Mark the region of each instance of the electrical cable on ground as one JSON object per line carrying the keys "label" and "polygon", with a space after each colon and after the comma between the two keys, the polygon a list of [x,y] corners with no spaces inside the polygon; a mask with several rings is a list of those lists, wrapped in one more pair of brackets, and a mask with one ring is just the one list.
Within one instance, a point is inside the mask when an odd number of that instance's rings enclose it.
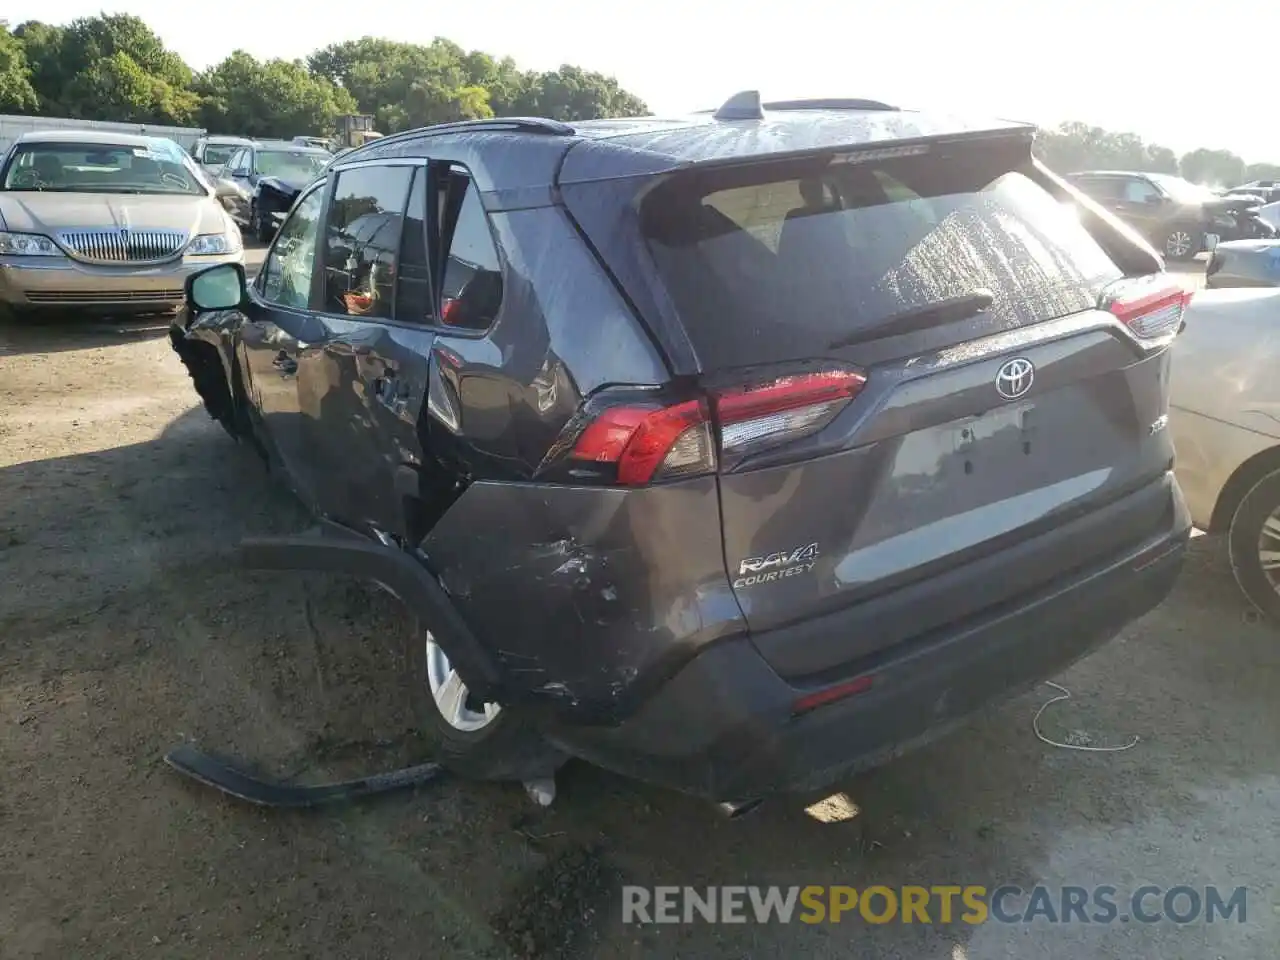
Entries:
{"label": "electrical cable on ground", "polygon": [[1131,741],[1123,745],[1097,746],[1070,743],[1058,741],[1046,736],[1040,729],[1039,722],[1042,715],[1048,707],[1055,703],[1071,699],[1072,695],[1068,689],[1061,685],[1051,681],[1043,681],[1048,686],[1059,691],[1059,695],[1048,700],[1039,709],[1033,717],[1033,729],[1038,739],[1045,743],[1058,748],[1078,751],[1107,753],[1124,751],[1132,748],[1139,742],[1140,738],[1134,734]]}

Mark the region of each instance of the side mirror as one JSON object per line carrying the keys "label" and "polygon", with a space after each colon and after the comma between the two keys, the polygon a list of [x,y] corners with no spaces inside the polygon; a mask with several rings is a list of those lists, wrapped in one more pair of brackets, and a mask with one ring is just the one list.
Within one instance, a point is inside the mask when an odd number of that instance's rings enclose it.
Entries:
{"label": "side mirror", "polygon": [[224,263],[215,265],[191,275],[186,279],[185,290],[186,297],[195,312],[236,309],[246,301],[247,287],[243,265],[236,263]]}
{"label": "side mirror", "polygon": [[215,180],[215,196],[219,199],[223,199],[238,196],[241,191],[237,184],[219,175]]}

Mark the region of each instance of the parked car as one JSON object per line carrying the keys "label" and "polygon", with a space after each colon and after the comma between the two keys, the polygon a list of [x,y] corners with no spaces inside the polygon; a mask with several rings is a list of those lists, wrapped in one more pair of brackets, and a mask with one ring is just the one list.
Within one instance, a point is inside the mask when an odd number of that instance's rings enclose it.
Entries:
{"label": "parked car", "polygon": [[1205,272],[1205,286],[1211,288],[1262,286],[1280,286],[1280,240],[1239,240],[1219,244],[1210,255]]}
{"label": "parked car", "polygon": [[255,143],[237,150],[224,167],[222,175],[242,188],[231,200],[231,213],[258,241],[267,242],[275,235],[276,228],[301,188],[312,182],[332,156],[329,151],[295,144]]}
{"label": "parked car", "polygon": [[1224,195],[1256,196],[1262,204],[1269,204],[1280,202],[1280,183],[1268,180],[1258,180],[1225,190]]}
{"label": "parked car", "polygon": [[1280,361],[1280,290],[1270,289],[1205,290],[1197,294],[1186,311],[1186,327],[1175,348],[1169,423],[1177,452],[1176,471],[1196,527],[1225,540],[1234,574],[1246,597],[1261,611],[1280,622],[1280,383],[1274,374]]}
{"label": "parked car", "polygon": [[703,116],[582,121],[506,119],[452,123],[390,136],[348,152],[298,198],[252,285],[237,265],[206,271],[189,284],[191,306],[171,335],[213,418],[263,452],[320,519],[319,533],[246,546],[250,565],[347,572],[383,583],[413,609],[428,632],[405,640],[419,715],[450,767],[472,776],[527,779],[547,775],[567,754],[731,805],[776,792],[818,788],[935,735],[975,709],[1056,673],[1160,602],[1173,586],[1189,531],[1166,430],[1169,351],[1187,294],[1161,271],[1160,257],[1109,214],[1076,193],[1032,158],[1033,127],[1004,121],[969,122],[857,100],[763,103],[750,92]]}
{"label": "parked car", "polygon": [[291,142],[295,144],[323,149],[327,151],[331,149],[331,138],[312,136],[295,136]]}
{"label": "parked car", "polygon": [[225,164],[239,148],[251,146],[253,141],[245,138],[225,136],[212,136],[199,139],[192,147],[191,156],[212,178],[219,177]]}
{"label": "parked car", "polygon": [[1067,180],[1135,228],[1166,256],[1173,260],[1188,260],[1226,240],[1276,237],[1276,229],[1257,216],[1259,201],[1253,196],[1219,196],[1209,189],[1177,177],[1164,174],[1117,171],[1085,171],[1067,175]]}
{"label": "parked car", "polygon": [[71,307],[123,313],[171,310],[183,301],[185,276],[208,263],[241,262],[243,255],[239,231],[218,202],[216,189],[179,146],[167,139],[105,132],[70,130],[27,133],[17,139],[0,161],[0,305],[16,313]]}

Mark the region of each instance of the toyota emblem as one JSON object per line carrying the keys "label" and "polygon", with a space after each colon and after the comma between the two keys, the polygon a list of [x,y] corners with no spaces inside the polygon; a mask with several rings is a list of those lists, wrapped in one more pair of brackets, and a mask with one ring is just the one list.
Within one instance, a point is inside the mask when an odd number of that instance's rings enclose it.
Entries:
{"label": "toyota emblem", "polygon": [[999,369],[995,378],[995,386],[1000,397],[1010,401],[1020,398],[1030,390],[1034,380],[1034,366],[1029,360],[1019,357],[1005,362]]}

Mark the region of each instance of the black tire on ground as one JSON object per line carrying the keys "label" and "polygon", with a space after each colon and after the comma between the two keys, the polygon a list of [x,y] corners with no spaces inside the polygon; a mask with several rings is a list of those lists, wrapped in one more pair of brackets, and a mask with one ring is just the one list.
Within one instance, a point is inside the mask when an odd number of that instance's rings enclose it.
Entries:
{"label": "black tire on ground", "polygon": [[[1191,260],[1205,248],[1205,233],[1199,226],[1187,225],[1176,225],[1168,229],[1162,247],[1163,252],[1168,259],[1179,261]],[[1180,253],[1175,252],[1182,237],[1189,239],[1190,245],[1184,252]]]}
{"label": "black tire on ground", "polygon": [[419,628],[409,632],[405,645],[405,663],[409,673],[410,697],[414,714],[424,734],[436,749],[436,759],[453,772],[470,779],[495,781],[526,780],[549,776],[565,761],[563,755],[544,740],[521,711],[506,706],[485,728],[474,732],[459,730],[448,723],[441,714],[430,692],[426,662],[426,631]]}
{"label": "black tire on ground", "polygon": [[1263,540],[1263,529],[1274,512],[1280,509],[1280,471],[1275,471],[1260,479],[1243,498],[1232,517],[1227,537],[1229,559],[1236,581],[1250,602],[1265,615],[1280,625],[1280,594],[1272,584],[1263,567],[1260,549],[1274,550],[1280,558],[1280,536]]}

